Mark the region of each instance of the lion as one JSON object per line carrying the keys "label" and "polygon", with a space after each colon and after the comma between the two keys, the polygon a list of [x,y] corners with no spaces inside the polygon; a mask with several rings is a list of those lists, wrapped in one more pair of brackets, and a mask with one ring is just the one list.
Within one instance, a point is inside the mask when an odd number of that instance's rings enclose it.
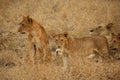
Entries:
{"label": "lion", "polygon": [[[32,50],[34,47],[34,52],[33,57],[34,55],[34,60],[31,61],[34,63],[39,63],[40,59],[41,61],[45,61],[48,60],[49,61],[51,57],[51,54],[49,48],[49,43],[48,36],[43,26],[42,26],[36,21],[30,17],[28,16],[24,17],[26,16],[23,16],[23,19],[21,23],[20,22],[20,27],[18,31],[18,32],[23,33],[27,33],[28,34],[29,44],[29,50]],[[30,58],[31,54],[31,53],[29,53],[28,55]]]}
{"label": "lion", "polygon": [[110,46],[110,51],[112,55],[115,59],[120,59],[120,34],[117,35],[115,34],[110,35],[112,36],[112,38]]}
{"label": "lion", "polygon": [[107,40],[105,37],[97,36],[89,37],[85,37],[80,39],[78,38],[70,37],[67,32],[65,32],[61,34],[57,34],[53,33],[52,35],[54,42],[55,40],[56,46],[59,50],[60,49],[65,52],[72,57],[75,57],[76,55],[79,56],[83,56],[85,57],[94,59],[95,57],[102,58],[102,59],[109,56],[109,50]]}
{"label": "lion", "polygon": [[111,35],[112,33],[117,34],[115,29],[113,25],[113,23],[110,23],[105,26],[106,27],[99,26],[90,30],[90,35],[95,36],[93,35],[98,36],[105,36],[107,38],[109,45],[112,38]]}
{"label": "lion", "polygon": [[110,23],[105,26],[106,27],[99,26],[90,30],[90,34],[93,35],[108,35],[110,33],[115,33],[115,30],[113,24],[114,23]]}

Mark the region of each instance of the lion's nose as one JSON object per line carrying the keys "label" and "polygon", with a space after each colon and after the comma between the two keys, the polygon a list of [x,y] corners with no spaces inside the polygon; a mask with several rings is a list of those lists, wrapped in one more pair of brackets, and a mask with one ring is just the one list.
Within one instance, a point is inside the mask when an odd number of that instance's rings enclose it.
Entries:
{"label": "lion's nose", "polygon": [[60,48],[60,46],[57,47]]}
{"label": "lion's nose", "polygon": [[95,30],[90,30],[90,32],[93,32]]}
{"label": "lion's nose", "polygon": [[20,32],[21,34],[25,34],[25,32]]}
{"label": "lion's nose", "polygon": [[117,48],[113,48],[112,50],[117,50]]}
{"label": "lion's nose", "polygon": [[58,51],[55,52],[58,54]]}

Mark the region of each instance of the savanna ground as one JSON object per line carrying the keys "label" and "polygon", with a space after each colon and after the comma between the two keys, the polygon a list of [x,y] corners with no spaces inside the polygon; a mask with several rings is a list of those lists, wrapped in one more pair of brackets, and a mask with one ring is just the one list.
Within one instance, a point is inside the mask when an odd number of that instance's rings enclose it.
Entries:
{"label": "savanna ground", "polygon": [[72,36],[77,37],[89,36],[89,32],[90,28],[96,27],[99,25],[104,26],[110,22],[113,22],[115,26],[119,33],[119,29],[120,25],[119,23],[120,19],[120,0],[68,0],[0,0],[0,80],[120,80],[120,61],[108,61],[110,62],[97,63],[89,61],[85,58],[81,57],[69,58],[69,66],[67,71],[63,71],[63,66],[61,58],[59,58],[55,61],[51,63],[34,65],[30,65],[25,63],[24,59],[27,52],[28,47],[27,44],[28,44],[27,35],[24,35],[17,32],[19,25],[18,25],[21,20],[23,15],[29,15],[36,20],[42,25],[43,25],[46,30],[48,34],[53,31],[57,33],[60,33],[66,31]]}

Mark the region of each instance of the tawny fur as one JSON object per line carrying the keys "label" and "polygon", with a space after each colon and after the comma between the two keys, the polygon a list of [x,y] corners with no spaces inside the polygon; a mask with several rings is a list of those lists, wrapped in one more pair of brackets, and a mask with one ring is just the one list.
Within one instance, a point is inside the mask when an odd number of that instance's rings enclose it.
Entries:
{"label": "tawny fur", "polygon": [[106,27],[99,26],[90,30],[90,35],[95,36],[93,35],[98,36],[105,36],[107,38],[109,45],[112,38],[111,37],[111,33],[113,33],[117,34],[114,26],[113,27],[113,23],[110,23],[105,26]]}
{"label": "tawny fur", "polygon": [[110,45],[110,51],[112,56],[116,59],[120,59],[120,35],[118,34],[119,35],[113,34],[111,34],[112,39]]}
{"label": "tawny fur", "polygon": [[56,44],[56,48],[57,47],[65,51],[67,51],[70,56],[72,56],[72,57],[77,55],[78,56],[82,56],[87,57],[91,55],[91,54],[95,54],[95,56],[108,57],[109,55],[109,50],[107,40],[105,37],[99,36],[85,37],[80,39],[67,36],[69,35],[65,33],[62,34],[53,34],[53,38]]}
{"label": "tawny fur", "polygon": [[[34,46],[35,51],[34,55],[34,59],[35,63],[39,62],[39,60],[49,60],[51,56],[51,54],[48,46],[49,46],[48,36],[43,26],[42,26],[37,22],[28,16],[27,17],[23,17],[23,19],[21,23],[20,22],[21,25],[19,29],[19,32],[24,33],[28,33],[29,45],[30,43],[29,48],[30,50],[33,49]],[[31,54],[30,52],[29,55]]]}

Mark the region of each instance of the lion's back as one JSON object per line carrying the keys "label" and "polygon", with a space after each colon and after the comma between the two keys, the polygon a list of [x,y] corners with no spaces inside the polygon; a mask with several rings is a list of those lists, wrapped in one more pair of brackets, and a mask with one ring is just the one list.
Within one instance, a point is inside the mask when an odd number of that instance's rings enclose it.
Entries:
{"label": "lion's back", "polygon": [[97,48],[92,38],[90,37],[86,37],[84,38],[80,38],[82,39],[75,38],[71,40],[70,39],[68,44],[71,44],[69,46],[69,50],[72,52],[80,53],[82,56],[82,53],[85,54],[89,52],[90,52],[91,54],[94,49],[98,49]]}

